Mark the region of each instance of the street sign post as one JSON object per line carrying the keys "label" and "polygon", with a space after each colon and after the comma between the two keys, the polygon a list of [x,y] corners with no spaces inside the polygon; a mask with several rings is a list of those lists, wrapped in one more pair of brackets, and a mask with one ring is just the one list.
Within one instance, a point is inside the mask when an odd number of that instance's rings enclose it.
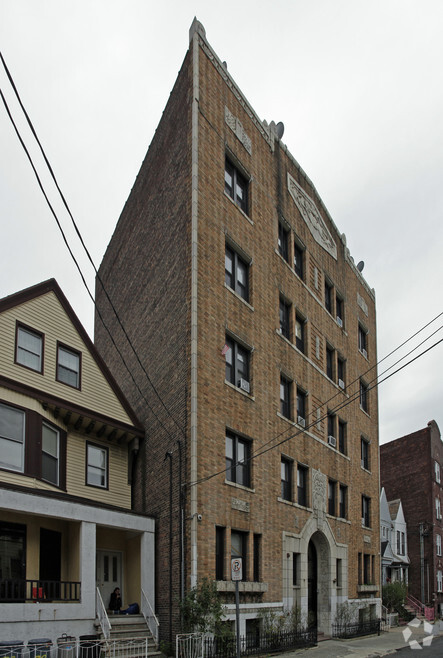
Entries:
{"label": "street sign post", "polygon": [[232,558],[231,561],[231,578],[235,583],[235,590],[236,612],[236,650],[237,658],[240,658],[240,624],[239,601],[239,587],[238,583],[242,580],[242,558]]}

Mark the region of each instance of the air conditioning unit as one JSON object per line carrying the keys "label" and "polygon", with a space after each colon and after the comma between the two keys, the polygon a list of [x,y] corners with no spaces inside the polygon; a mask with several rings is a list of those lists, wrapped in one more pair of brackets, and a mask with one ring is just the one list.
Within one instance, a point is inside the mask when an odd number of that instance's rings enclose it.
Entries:
{"label": "air conditioning unit", "polygon": [[277,333],[280,334],[282,334],[282,330],[281,327],[278,327],[277,329]]}
{"label": "air conditioning unit", "polygon": [[343,326],[343,321],[341,317],[337,316],[336,319],[338,325],[342,328]]}
{"label": "air conditioning unit", "polygon": [[338,379],[338,384],[341,389],[345,389],[345,383],[342,379]]}
{"label": "air conditioning unit", "polygon": [[248,381],[242,378],[240,378],[238,382],[238,387],[248,393],[250,392],[250,385]]}
{"label": "air conditioning unit", "polygon": [[367,351],[366,349],[362,349],[362,353],[365,358],[367,358]]}
{"label": "air conditioning unit", "polygon": [[298,416],[297,421],[298,425],[305,427],[306,422],[304,417],[300,416]]}
{"label": "air conditioning unit", "polygon": [[329,435],[328,437],[328,441],[329,445],[330,445],[335,448],[336,446],[336,437]]}

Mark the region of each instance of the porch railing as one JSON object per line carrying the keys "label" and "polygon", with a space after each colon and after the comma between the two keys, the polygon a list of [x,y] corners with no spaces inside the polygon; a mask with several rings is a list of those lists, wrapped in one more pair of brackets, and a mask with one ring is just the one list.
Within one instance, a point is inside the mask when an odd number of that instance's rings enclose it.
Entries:
{"label": "porch railing", "polygon": [[55,601],[66,602],[79,602],[81,594],[81,583],[76,581],[29,580],[15,579],[0,579],[0,602],[5,603],[32,602],[47,603]]}
{"label": "porch railing", "polygon": [[159,637],[159,622],[150,602],[145,593],[143,589],[141,589],[141,611],[151,632],[153,638],[157,646],[158,645]]}
{"label": "porch railing", "polygon": [[435,612],[433,607],[427,606],[411,595],[409,593],[406,598],[406,602],[416,611],[416,614],[421,614],[425,617],[427,621],[433,621],[435,616]]}
{"label": "porch railing", "polygon": [[111,624],[108,616],[98,586],[96,589],[96,614],[102,630],[105,639],[110,638]]}

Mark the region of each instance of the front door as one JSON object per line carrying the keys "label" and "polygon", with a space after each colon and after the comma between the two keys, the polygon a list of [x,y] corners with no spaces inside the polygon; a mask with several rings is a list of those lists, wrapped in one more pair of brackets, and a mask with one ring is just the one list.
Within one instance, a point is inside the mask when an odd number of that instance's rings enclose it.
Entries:
{"label": "front door", "polygon": [[308,546],[308,621],[309,627],[317,627],[318,622],[317,613],[317,591],[318,585],[317,562],[317,551],[311,539]]}
{"label": "front door", "polygon": [[11,523],[0,523],[0,602],[14,602],[25,601],[26,595],[26,525]]}
{"label": "front door", "polygon": [[[100,591],[105,608],[109,608],[110,597],[115,588],[119,587],[123,593],[122,572],[122,554],[119,552],[105,551],[97,551],[97,564],[96,573],[97,585]],[[123,607],[126,608],[126,604],[123,600]]]}

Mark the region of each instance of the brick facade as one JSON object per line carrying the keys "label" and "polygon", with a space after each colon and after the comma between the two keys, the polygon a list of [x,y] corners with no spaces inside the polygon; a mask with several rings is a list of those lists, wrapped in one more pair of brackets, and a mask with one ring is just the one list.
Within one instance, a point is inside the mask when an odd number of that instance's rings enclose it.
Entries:
{"label": "brick facade", "polygon": [[[443,461],[443,445],[438,427],[435,421],[430,421],[425,428],[380,446],[380,477],[388,498],[401,498],[407,529],[408,552],[410,560],[409,575],[409,593],[427,605],[435,607],[436,613],[441,614],[441,607],[443,603],[443,588],[442,584],[443,564],[441,545],[443,534],[443,527],[441,510],[442,492],[441,484]],[[437,573],[440,572],[440,585]],[[424,558],[421,562],[421,550]],[[437,543],[441,546],[438,550]],[[437,505],[440,510],[438,514]]]}
{"label": "brick facade", "polygon": [[[132,404],[145,423],[148,439],[137,479],[136,508],[157,517],[157,604],[164,640],[180,628],[176,603],[182,589],[198,583],[204,575],[216,579],[228,605],[234,603],[229,561],[240,541],[244,564],[242,633],[266,607],[288,608],[297,602],[305,613],[313,609],[320,630],[330,631],[337,604],[350,598],[368,614],[376,614],[379,592],[379,513],[377,391],[369,388],[375,376],[376,352],[375,297],[351,258],[343,235],[339,233],[310,180],[280,140],[279,127],[261,122],[209,45],[201,25],[194,22],[188,52],[155,135],[98,272],[143,365],[167,409],[163,406],[124,338],[98,281],[97,304],[130,368],[136,384],[128,374],[98,317],[96,323],[96,343]],[[303,505],[298,503],[297,470],[306,476],[307,498]],[[286,305],[288,339],[282,333],[279,313],[280,301]],[[289,420],[280,401],[281,381],[287,382]],[[238,461],[244,449],[246,462],[235,468],[225,445],[233,446]],[[282,463],[287,465],[288,493],[282,496]],[[235,277],[231,281],[225,271],[225,258],[233,260]],[[369,461],[362,468],[361,439],[366,441]],[[362,525],[362,496],[368,504],[367,523]],[[304,423],[298,422],[297,400],[304,405]],[[336,509],[328,508],[328,491],[332,491]],[[183,484],[183,512],[180,516],[180,477]],[[171,463],[172,467],[172,523],[170,527]],[[345,495],[345,510],[339,511],[340,494]],[[234,361],[232,382],[227,363]],[[239,367],[240,360],[249,361],[245,371]],[[240,284],[247,277],[247,294]]]}

